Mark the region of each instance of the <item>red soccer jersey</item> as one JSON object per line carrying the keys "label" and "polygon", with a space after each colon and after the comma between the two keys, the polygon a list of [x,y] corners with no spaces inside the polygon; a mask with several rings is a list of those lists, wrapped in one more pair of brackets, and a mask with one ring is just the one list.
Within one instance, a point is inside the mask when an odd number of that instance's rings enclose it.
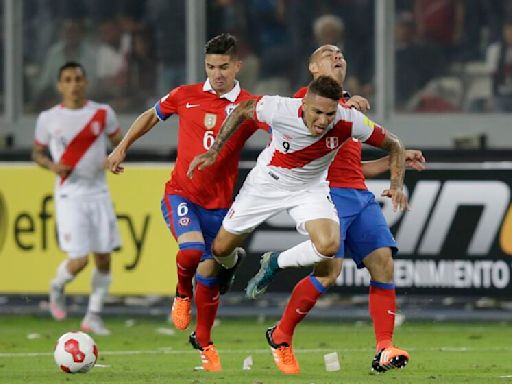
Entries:
{"label": "red soccer jersey", "polygon": [[[361,151],[362,145],[360,142],[350,138],[344,142],[330,166],[327,178],[331,187],[342,188],[348,188],[366,190],[365,178],[361,166]],[[294,97],[299,98],[304,97],[307,91],[307,87],[303,87],[294,94]],[[345,105],[345,100],[341,98],[339,102],[341,105]]]}
{"label": "red soccer jersey", "polygon": [[234,89],[221,97],[217,96],[211,89],[209,82],[202,83],[177,87],[155,104],[155,111],[160,119],[164,120],[173,114],[178,114],[179,118],[178,137],[178,150],[175,167],[172,172],[170,179],[166,184],[166,193],[176,194],[182,196],[207,209],[229,208],[232,202],[233,192],[237,178],[240,153],[246,141],[258,128],[257,122],[250,120],[245,122],[226,143],[214,164],[202,171],[196,170],[191,180],[186,176],[190,163],[194,157],[207,151],[213,143],[223,122],[228,115],[236,106],[239,102],[255,97],[246,91],[240,89],[238,82]]}

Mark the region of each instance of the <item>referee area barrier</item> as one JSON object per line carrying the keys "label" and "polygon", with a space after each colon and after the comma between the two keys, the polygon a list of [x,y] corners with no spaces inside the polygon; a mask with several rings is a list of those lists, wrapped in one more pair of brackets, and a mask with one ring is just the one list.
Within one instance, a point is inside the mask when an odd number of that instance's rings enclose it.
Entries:
{"label": "referee area barrier", "polygon": [[[378,197],[388,184],[386,177],[367,181],[368,187],[376,196],[400,248],[395,260],[395,282],[400,292],[410,294],[503,297],[509,296],[512,272],[512,215],[511,210],[512,164],[504,162],[480,163],[429,163],[426,171],[406,173],[406,187],[412,209],[405,212],[393,212],[389,199]],[[112,295],[173,295],[176,283],[175,258],[177,247],[161,216],[160,202],[169,172],[169,163],[134,164],[128,162],[123,175],[107,175],[123,244],[113,255],[113,276]],[[46,294],[49,282],[57,266],[66,256],[59,250],[56,239],[53,193],[54,177],[48,172],[28,163],[0,163],[0,288],[0,292],[8,294]],[[247,238],[246,246],[249,256],[237,274],[233,292],[241,292],[248,280],[258,270],[260,254],[269,250],[283,250],[305,239],[298,234],[291,219],[284,213],[271,218]],[[367,292],[369,277],[365,269],[358,270],[350,260],[346,260],[337,284],[330,292],[345,294],[362,294]],[[310,268],[284,271],[270,286],[270,292],[289,292],[300,277],[310,272]],[[70,284],[66,292],[81,294],[89,292],[90,271],[82,274]],[[240,172],[240,181],[244,179],[254,163],[244,160]]]}

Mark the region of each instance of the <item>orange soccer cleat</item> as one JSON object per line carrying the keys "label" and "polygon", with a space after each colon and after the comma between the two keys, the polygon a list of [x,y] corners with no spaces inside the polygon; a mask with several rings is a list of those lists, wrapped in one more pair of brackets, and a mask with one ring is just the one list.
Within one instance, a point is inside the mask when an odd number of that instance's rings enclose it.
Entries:
{"label": "orange soccer cleat", "polygon": [[206,347],[202,347],[198,342],[195,335],[195,331],[190,335],[189,340],[190,344],[196,349],[199,350],[201,358],[202,366],[205,371],[212,372],[218,372],[223,370],[221,365],[220,358],[216,349],[212,342]]}
{"label": "orange soccer cleat", "polygon": [[191,300],[187,297],[184,298],[177,296],[174,299],[171,311],[171,319],[176,329],[181,330],[186,330],[189,325],[191,321]]}
{"label": "orange soccer cleat", "polygon": [[267,329],[266,334],[267,341],[271,348],[275,363],[278,369],[285,374],[296,374],[300,373],[300,368],[298,363],[294,355],[292,347],[286,343],[282,343],[278,345],[273,342],[272,338],[272,334],[276,326]]}
{"label": "orange soccer cleat", "polygon": [[408,363],[410,357],[407,351],[391,346],[390,347],[383,349],[376,354],[372,362],[372,369],[379,373],[385,372],[391,369],[404,368]]}

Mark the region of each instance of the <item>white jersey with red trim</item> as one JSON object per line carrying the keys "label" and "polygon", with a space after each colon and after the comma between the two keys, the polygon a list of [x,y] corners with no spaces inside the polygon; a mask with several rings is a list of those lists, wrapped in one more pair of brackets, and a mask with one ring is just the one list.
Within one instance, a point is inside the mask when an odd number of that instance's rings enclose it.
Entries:
{"label": "white jersey with red trim", "polygon": [[361,141],[376,146],[381,144],[385,136],[385,130],[354,109],[347,108],[339,105],[333,123],[319,136],[312,135],[305,124],[302,115],[302,99],[276,96],[264,96],[257,102],[255,117],[258,121],[271,125],[272,133],[271,143],[259,154],[255,172],[259,174],[263,173],[274,180],[274,184],[284,189],[295,191],[325,180],[328,168],[341,145],[351,136]]}
{"label": "white jersey with red trim", "polygon": [[50,109],[42,112],[37,119],[35,134],[35,140],[38,144],[48,146],[53,161],[65,164],[72,168],[71,174],[65,178],[57,177],[55,191],[58,195],[81,196],[108,192],[104,171],[104,163],[106,158],[107,142],[108,136],[114,135],[120,130],[117,118],[111,107],[105,104],[88,101],[84,107],[79,109],[70,109],[57,105]]}

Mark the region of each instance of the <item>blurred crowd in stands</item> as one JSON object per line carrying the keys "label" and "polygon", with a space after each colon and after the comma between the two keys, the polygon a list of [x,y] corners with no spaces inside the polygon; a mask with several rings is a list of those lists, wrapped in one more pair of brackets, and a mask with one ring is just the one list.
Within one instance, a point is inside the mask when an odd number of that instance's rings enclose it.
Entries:
{"label": "blurred crowd in stands", "polygon": [[[54,91],[55,75],[59,66],[67,60],[78,60],[85,66],[90,82],[90,98],[110,103],[118,112],[139,113],[172,88],[186,82],[186,0],[23,0],[24,112],[37,112],[54,104],[57,99]],[[401,112],[512,112],[512,0],[395,0],[395,108]],[[244,65],[239,77],[243,87],[257,94],[268,93],[288,95],[309,81],[307,63],[310,53],[321,44],[336,44],[342,49],[348,62],[348,71],[345,87],[349,92],[367,97],[372,102],[375,93],[374,74],[374,26],[375,0],[207,0],[207,39],[223,31],[235,34],[240,40]],[[6,53],[0,45],[0,69]]]}

